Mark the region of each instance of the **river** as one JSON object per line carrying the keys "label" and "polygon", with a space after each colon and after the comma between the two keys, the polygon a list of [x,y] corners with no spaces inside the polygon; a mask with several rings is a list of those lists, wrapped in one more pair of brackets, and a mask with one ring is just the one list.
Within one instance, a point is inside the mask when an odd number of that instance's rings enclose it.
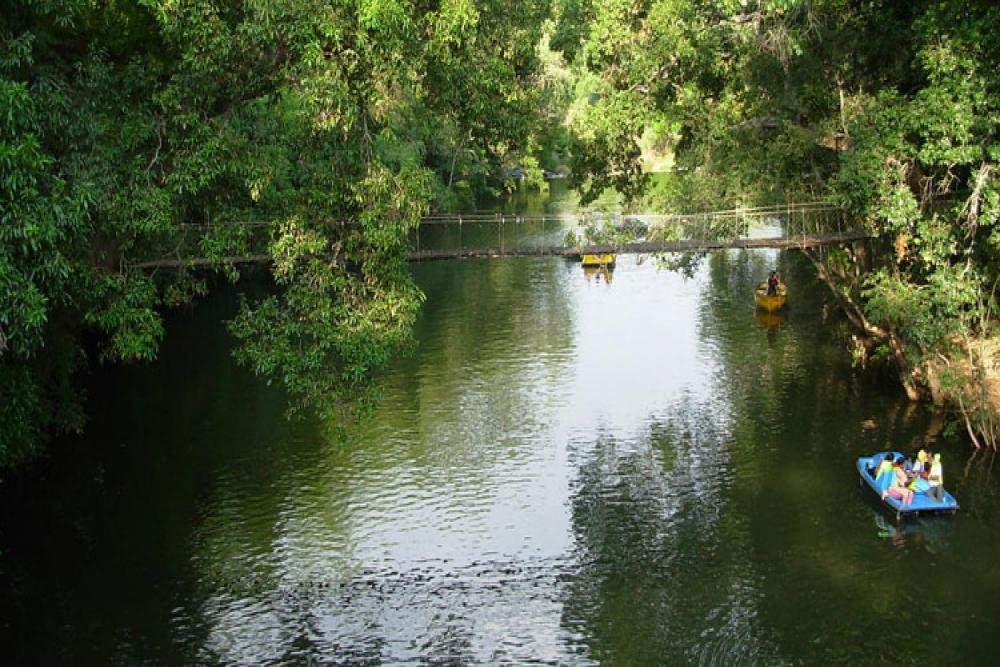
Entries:
{"label": "river", "polygon": [[[288,422],[282,391],[234,366],[223,321],[235,311],[235,297],[223,290],[190,310],[172,314],[162,352],[155,364],[98,370],[88,381],[90,419],[85,435],[58,443],[58,455],[9,480],[0,489],[0,633],[6,664],[525,664],[982,664],[992,660],[1000,616],[1000,487],[989,460],[972,460],[968,442],[946,433],[928,409],[908,404],[892,381],[852,368],[838,332],[843,328],[806,262],[795,254],[759,250],[712,252],[681,274],[649,258],[622,256],[609,276],[556,257],[414,263],[411,270],[427,295],[412,356],[398,360],[382,379],[383,399],[369,420],[338,433],[310,420]],[[857,480],[855,457],[890,447],[910,453],[923,444],[943,452],[947,485],[963,505],[959,515],[896,523]],[[790,309],[782,316],[755,315],[751,287],[776,266],[790,285]]]}

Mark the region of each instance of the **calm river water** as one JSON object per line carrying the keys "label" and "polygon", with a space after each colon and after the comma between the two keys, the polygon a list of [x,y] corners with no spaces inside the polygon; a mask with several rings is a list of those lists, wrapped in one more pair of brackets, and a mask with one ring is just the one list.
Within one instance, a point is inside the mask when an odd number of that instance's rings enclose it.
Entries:
{"label": "calm river water", "polygon": [[[286,421],[281,391],[233,366],[222,321],[235,310],[232,295],[221,294],[173,318],[159,361],[147,366],[102,371],[90,383],[92,417],[85,437],[60,443],[60,456],[0,486],[0,633],[5,664],[610,664],[982,664],[992,660],[1000,626],[1000,486],[988,460],[965,467],[972,450],[961,439],[944,437],[929,412],[907,404],[893,384],[852,370],[819,286],[802,258],[765,251],[709,254],[689,276],[623,256],[609,279],[557,258],[429,262],[411,267],[427,296],[413,355],[396,363],[384,379],[384,399],[371,419],[339,440],[317,423]],[[857,479],[854,457],[890,446],[909,452],[926,443],[944,452],[946,481],[964,508],[956,517],[919,519],[897,528]],[[791,287],[791,307],[783,318],[755,315],[752,286],[776,264]]]}

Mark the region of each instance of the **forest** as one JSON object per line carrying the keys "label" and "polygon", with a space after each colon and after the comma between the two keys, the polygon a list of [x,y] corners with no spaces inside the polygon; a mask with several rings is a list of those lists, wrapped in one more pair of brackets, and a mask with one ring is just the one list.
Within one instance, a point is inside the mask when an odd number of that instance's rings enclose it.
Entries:
{"label": "forest", "polygon": [[[197,300],[224,281],[245,285],[233,257],[264,251],[273,290],[248,290],[230,326],[238,362],[286,386],[292,407],[333,421],[378,399],[370,379],[407,348],[423,298],[407,269],[408,235],[429,211],[460,210],[512,187],[509,168],[526,170],[523,187],[542,184],[542,170],[565,170],[587,200],[613,187],[631,202],[681,213],[821,197],[839,204],[871,234],[870,244],[809,255],[850,327],[844,343],[859,367],[888,370],[912,399],[932,400],[951,411],[976,448],[999,446],[995,297],[1000,276],[1000,145],[1000,9],[990,1],[845,0],[4,0],[0,28],[0,469],[32,459],[52,437],[85,428],[86,401],[79,378],[97,363],[140,363],[156,357],[169,311]],[[670,176],[651,187],[644,165],[649,150],[669,156]],[[149,268],[148,259],[178,256],[173,270]],[[191,251],[209,262],[196,266],[182,260]]]}

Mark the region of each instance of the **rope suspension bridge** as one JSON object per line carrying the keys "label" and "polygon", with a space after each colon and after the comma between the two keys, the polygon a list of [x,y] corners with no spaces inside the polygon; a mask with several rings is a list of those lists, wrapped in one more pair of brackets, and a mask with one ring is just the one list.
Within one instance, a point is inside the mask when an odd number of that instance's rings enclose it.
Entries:
{"label": "rope suspension bridge", "polygon": [[[597,212],[535,215],[482,214],[427,217],[414,235],[411,261],[471,257],[558,256],[570,257],[582,254],[687,252],[732,248],[806,248],[863,240],[868,234],[859,226],[849,224],[843,210],[826,202],[813,202],[800,204],[736,209],[692,214],[639,213],[611,214]],[[567,232],[596,229],[598,241],[587,242],[577,234],[577,243],[567,243]]]}
{"label": "rope suspension bridge", "polygon": [[[866,239],[869,234],[855,221],[851,221],[842,209],[827,202],[809,202],[774,206],[744,208],[689,214],[591,212],[538,214],[481,213],[426,216],[411,234],[410,261],[484,257],[552,256],[575,257],[583,254],[692,252],[734,248],[800,249],[848,243]],[[178,245],[172,256],[132,264],[132,268],[145,269],[193,267],[223,264],[267,263],[272,260],[267,251],[270,222],[230,223],[248,234],[248,252],[241,256],[208,258],[182,252],[182,245],[197,244],[198,234],[208,234],[213,225],[187,225],[184,233],[193,232],[192,237]]]}

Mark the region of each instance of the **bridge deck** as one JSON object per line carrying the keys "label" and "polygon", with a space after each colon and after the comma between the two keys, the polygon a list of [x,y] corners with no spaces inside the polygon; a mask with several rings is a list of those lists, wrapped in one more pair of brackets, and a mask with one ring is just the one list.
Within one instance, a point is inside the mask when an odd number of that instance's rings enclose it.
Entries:
{"label": "bridge deck", "polygon": [[[688,214],[638,213],[624,214],[591,213],[510,215],[499,213],[426,216],[410,236],[413,250],[408,256],[411,261],[482,257],[551,256],[573,257],[581,254],[690,252],[734,248],[757,248],[798,249],[856,241],[868,237],[863,229],[846,229],[843,211],[825,201]],[[270,228],[268,221],[249,221],[228,225],[246,231],[245,255],[210,259],[202,256],[198,234],[208,234],[218,226],[209,224],[181,225],[183,247],[179,243],[171,256],[129,264],[136,269],[209,267],[230,264],[268,264],[271,260],[268,251]],[[657,229],[671,229],[676,240],[648,241],[578,247],[567,246],[563,240],[568,232],[579,239],[578,229],[592,225],[610,225],[623,228],[627,219],[647,225],[654,237]]]}
{"label": "bridge deck", "polygon": [[[629,243],[620,245],[592,245],[577,247],[555,246],[524,248],[468,248],[445,250],[424,250],[411,252],[407,258],[411,261],[422,261],[465,258],[484,258],[548,256],[576,257],[582,254],[636,254],[670,252],[682,252],[750,248],[801,249],[825,245],[851,242],[869,238],[865,232],[858,230],[820,235],[785,238],[749,238],[713,241],[695,240],[685,240]],[[197,258],[178,259],[174,258],[142,262],[131,265],[137,269],[203,267],[224,264],[270,264],[271,256],[266,253],[217,259]]]}

